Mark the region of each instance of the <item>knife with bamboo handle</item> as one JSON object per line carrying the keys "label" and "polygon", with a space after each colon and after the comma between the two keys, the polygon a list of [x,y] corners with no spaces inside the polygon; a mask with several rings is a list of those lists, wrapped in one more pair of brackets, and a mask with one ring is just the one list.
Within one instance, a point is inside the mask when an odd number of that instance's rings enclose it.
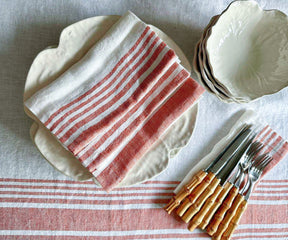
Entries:
{"label": "knife with bamboo handle", "polygon": [[[214,178],[214,174],[209,174],[212,170],[212,169],[219,161],[223,166],[223,161],[222,157],[235,142],[250,126],[245,124],[240,130],[238,134],[236,136],[230,143],[217,157],[206,169],[200,171],[195,175],[192,178],[189,183],[184,186],[179,192],[180,193],[176,194],[164,208],[169,215],[172,211],[179,206],[184,199],[189,195],[190,195],[195,188],[198,187],[196,193],[197,191],[200,196],[202,188],[204,190],[212,180]],[[202,183],[201,187],[197,186],[201,183]]]}
{"label": "knife with bamboo handle", "polygon": [[[225,196],[223,196],[222,202],[219,202],[219,205],[215,211],[216,212],[213,216],[211,221],[209,223],[206,230],[209,235],[211,236],[216,233],[216,232],[228,209],[230,209],[235,198],[239,191],[239,186],[233,184],[237,184],[235,182],[237,176],[234,175],[230,182],[229,180],[230,185],[229,187],[229,191],[226,192]],[[223,200],[225,198],[224,202]]]}
{"label": "knife with bamboo handle", "polygon": [[[250,136],[252,131],[250,126],[246,125],[239,134],[229,147],[217,162],[207,169],[208,174],[204,179],[191,193],[182,203],[179,207],[176,212],[178,216],[182,217],[188,209],[203,192],[205,193],[205,196],[211,194],[215,189],[220,182],[219,177],[216,177],[226,165],[229,161],[229,160],[233,158],[235,154],[239,152],[246,143]],[[184,217],[183,221],[187,222],[191,219]],[[204,190],[209,186],[207,185],[211,186],[206,191]]]}
{"label": "knife with bamboo handle", "polygon": [[218,208],[212,219],[206,229],[207,233],[211,236],[216,233],[220,224],[224,217],[226,212],[231,208],[233,202],[239,191],[239,186],[234,186],[233,181],[231,181],[230,184],[231,186],[229,192],[226,193],[227,196],[223,202],[224,203],[220,202],[220,205],[222,205]]}
{"label": "knife with bamboo handle", "polygon": [[[212,204],[210,208],[205,215],[198,227],[203,230],[205,229],[211,220],[213,216],[220,206],[230,190],[231,190],[232,186],[234,185],[228,181],[221,190],[221,191],[218,196],[212,195],[210,200],[206,200],[209,202],[212,202]],[[215,202],[214,199],[214,198],[216,198]]]}

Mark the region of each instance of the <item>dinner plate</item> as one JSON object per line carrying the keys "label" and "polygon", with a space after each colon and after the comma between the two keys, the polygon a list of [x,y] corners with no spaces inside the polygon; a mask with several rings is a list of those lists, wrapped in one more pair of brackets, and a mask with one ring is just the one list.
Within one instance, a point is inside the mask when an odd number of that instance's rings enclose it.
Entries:
{"label": "dinner plate", "polygon": [[[49,47],[38,54],[32,64],[27,77],[24,93],[24,101],[36,92],[53,81],[75,63],[81,59],[87,52],[109,29],[121,16],[99,16],[97,17],[89,18],[73,24],[64,29],[61,34],[58,46]],[[193,132],[198,110],[198,104],[196,103],[177,119],[152,147],[135,165],[129,172],[119,186],[128,186],[145,181],[159,174],[168,166],[169,160],[175,156],[188,142]],[[31,137],[34,143],[45,159],[55,168],[62,173],[79,181],[93,180],[98,184],[92,174],[76,159],[72,153],[64,148],[44,125],[31,114],[27,108],[24,108],[26,114],[34,120],[30,130]],[[191,67],[186,57],[179,47],[164,33],[156,27],[149,25],[158,35],[164,41],[175,51],[181,61],[181,64],[189,71],[191,71]]]}

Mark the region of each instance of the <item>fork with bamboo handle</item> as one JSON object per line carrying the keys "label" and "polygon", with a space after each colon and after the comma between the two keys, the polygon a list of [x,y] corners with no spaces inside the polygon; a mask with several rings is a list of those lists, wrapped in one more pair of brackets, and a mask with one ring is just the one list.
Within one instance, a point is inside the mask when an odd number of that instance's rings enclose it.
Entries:
{"label": "fork with bamboo handle", "polygon": [[245,172],[250,166],[254,157],[263,149],[263,145],[258,142],[253,142],[249,147],[243,156],[240,160],[239,165],[239,170],[232,178],[229,182],[234,185],[229,191],[228,195],[216,213],[213,217],[207,228],[207,232],[211,237],[218,229],[219,225],[223,219],[228,209],[230,209],[234,200],[234,199],[237,195],[239,191],[239,188],[245,176]]}
{"label": "fork with bamboo handle", "polygon": [[225,214],[227,211],[232,205],[234,199],[238,193],[238,188],[237,188],[233,186],[229,192],[228,195],[215,214],[209,224],[206,230],[209,235],[212,236],[217,230],[219,225],[223,219]]}
{"label": "fork with bamboo handle", "polygon": [[235,200],[231,209],[228,213],[227,219],[224,218],[223,222],[219,227],[219,233],[218,231],[213,235],[213,239],[230,239],[233,233],[237,227],[239,222],[242,215],[246,209],[248,200],[256,183],[259,179],[263,171],[268,164],[273,160],[272,157],[268,156],[265,154],[256,158],[253,164],[248,173],[249,179],[245,186]]}
{"label": "fork with bamboo handle", "polygon": [[228,226],[231,220],[236,213],[237,210],[240,205],[243,201],[244,199],[242,195],[240,194],[238,194],[234,200],[231,207],[226,214],[223,220],[220,224],[216,232],[213,236],[213,239],[221,240],[222,235]]}
{"label": "fork with bamboo handle", "polygon": [[[219,177],[217,176],[220,172],[226,166],[230,159],[231,159],[243,149],[243,146],[246,146],[248,141],[250,140],[252,131],[249,126],[245,126],[233,141],[229,145],[225,150],[225,151],[221,156],[217,158],[217,162],[214,161],[206,170],[208,173],[204,179],[191,193],[182,203],[176,212],[181,218],[186,211],[198,198],[198,197],[202,195],[200,205],[205,202],[206,199],[212,194],[216,187],[219,183]],[[207,186],[212,183],[213,189],[208,188],[206,192]]]}
{"label": "fork with bamboo handle", "polygon": [[[200,224],[203,218],[208,211],[215,200],[223,189],[223,187],[238,165],[242,160],[247,158],[247,156],[250,156],[250,152],[255,150],[255,143],[252,142],[255,136],[255,134],[250,137],[250,138],[242,147],[234,156],[230,158],[229,162],[220,171],[203,193],[199,197],[191,207],[185,213],[182,218],[186,222],[191,221],[188,227],[189,230],[192,231]],[[237,173],[235,171],[233,179],[237,177]],[[211,196],[211,200],[206,199]],[[207,200],[207,205],[205,202]],[[191,220],[192,216],[194,218]]]}
{"label": "fork with bamboo handle", "polygon": [[[250,126],[245,124],[237,135],[231,142],[217,157],[208,167],[204,170],[199,171],[190,181],[190,182],[183,187],[178,194],[176,194],[164,208],[168,213],[169,214],[176,208],[178,207],[185,198],[191,194],[194,189],[195,189],[196,195],[199,194],[198,197],[202,192],[202,190],[204,190],[210,182],[214,176],[209,175],[210,171],[213,167],[215,165],[220,161],[222,166],[223,164],[223,159],[221,159],[223,156],[230,148],[244,133],[247,134],[247,130],[249,130]],[[187,199],[185,201],[188,205],[190,201]],[[201,187],[197,186],[202,183]]]}

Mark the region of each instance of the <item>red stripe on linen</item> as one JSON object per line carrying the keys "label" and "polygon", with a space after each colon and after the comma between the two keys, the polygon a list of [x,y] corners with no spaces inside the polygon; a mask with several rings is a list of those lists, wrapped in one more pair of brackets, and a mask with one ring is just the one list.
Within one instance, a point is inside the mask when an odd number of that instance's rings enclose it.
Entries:
{"label": "red stripe on linen", "polygon": [[[84,181],[69,180],[65,180],[47,179],[28,179],[4,178],[0,178],[0,182],[23,182],[28,183],[26,182],[36,183],[34,182],[41,183],[57,183],[76,184],[88,184],[95,185],[95,183],[94,182],[90,180],[86,181],[82,182]],[[147,181],[143,183],[141,183],[141,185],[150,184],[178,184],[182,181],[155,181],[151,180],[153,181]],[[288,183],[288,179],[278,179],[266,180],[264,178],[258,186],[265,185],[265,183]],[[285,185],[278,185],[283,187]],[[270,186],[273,187],[273,185]],[[286,188],[288,186],[287,184]]]}
{"label": "red stripe on linen", "polygon": [[[137,73],[133,76],[129,82],[120,93],[115,96],[114,98],[84,119],[78,122],[65,133],[60,139],[61,142],[65,143],[73,133],[77,131],[78,129],[92,120],[100,114],[115,104],[119,99],[125,95],[125,94],[132,86],[148,69],[154,62],[160,54],[164,48],[165,48],[166,44],[162,42],[157,48],[151,57]],[[74,147],[75,144],[70,146],[68,146],[69,150],[76,154],[91,140],[96,133],[92,132],[91,132],[90,128],[81,133],[75,141],[80,143],[78,145]],[[175,52],[171,50],[169,51],[171,58],[176,57]],[[126,111],[128,111],[130,105],[126,106]],[[167,60],[167,65],[171,60],[172,59]],[[79,139],[83,139],[80,142]],[[125,79],[126,77],[122,78]]]}
{"label": "red stripe on linen", "polygon": [[[88,184],[95,185],[95,183],[94,182],[90,180],[86,181],[82,182],[84,181],[69,180],[65,180],[47,179],[28,179],[4,178],[0,178],[0,182],[25,182],[25,183],[29,182],[33,183],[37,182],[38,183],[57,183],[76,184]],[[141,183],[141,185],[150,184],[178,184],[182,181],[145,181],[147,182]],[[288,183],[288,179],[280,179],[266,180],[264,178],[258,186],[265,185],[265,183]],[[281,186],[285,186],[283,185],[278,185]],[[270,186],[273,187],[273,185]],[[286,188],[288,186],[287,184]]]}
{"label": "red stripe on linen", "polygon": [[103,188],[108,191],[121,181],[129,170],[135,163],[135,159],[139,159],[159,137],[159,136],[165,132],[170,125],[198,99],[200,95],[204,92],[204,88],[191,78],[188,78],[183,84],[161,107],[146,123],[140,131],[135,136],[124,148],[114,160],[100,175],[96,177]]}
{"label": "red stripe on linen", "polygon": [[[54,123],[50,129],[52,132],[56,126],[61,122],[65,121],[65,118],[71,114],[89,103],[94,99],[101,95],[104,91],[108,90],[119,78],[124,71],[130,67],[138,56],[143,52],[145,48],[148,44],[151,39],[155,34],[155,32],[152,32],[144,42],[142,46],[134,56],[126,63],[115,77],[104,87],[98,92],[88,98],[88,99],[72,109],[66,113]],[[75,120],[81,116],[85,113],[92,109],[113,94],[114,89],[120,88],[118,87],[128,78],[125,78],[116,85],[115,88],[111,90],[96,102],[89,107],[85,109],[81,112],[74,116],[56,131],[55,135],[57,135],[61,133],[69,124],[71,122]],[[159,39],[157,36],[153,41],[151,45],[147,50],[150,53],[155,45]],[[137,66],[145,59],[143,58],[142,58],[140,63],[138,62],[137,61]],[[129,71],[129,76],[132,72],[133,71]],[[124,76],[128,76],[127,74]],[[134,66],[133,69],[135,68]],[[86,96],[88,95],[87,93]]]}
{"label": "red stripe on linen", "polygon": [[[79,193],[51,192],[36,192],[26,191],[28,192],[20,191],[13,191],[9,190],[7,191],[0,191],[0,194],[5,194],[24,195],[28,195],[59,196],[75,196],[96,197],[124,197],[131,196],[135,197],[142,196],[172,196],[176,195],[172,192],[154,192],[148,193],[144,192],[142,193],[133,192],[121,193],[123,192],[114,193],[112,190],[112,193],[98,193],[96,192],[92,194],[93,193]],[[267,196],[255,196],[254,200],[259,200],[260,198],[261,197],[274,198],[275,196],[278,197],[277,193],[278,194],[288,193],[288,190],[278,190],[274,191],[273,189],[269,190],[259,190],[259,188],[252,192],[256,194],[262,194],[260,193],[267,194],[267,193],[272,195]],[[281,194],[279,199],[280,201],[281,199]]]}
{"label": "red stripe on linen", "polygon": [[[205,233],[201,233],[171,234],[147,234],[145,235],[141,235],[107,236],[55,236],[54,234],[50,235],[28,235],[29,240],[43,240],[41,239],[48,240],[52,239],[55,240],[75,240],[73,239],[82,240],[129,240],[134,239],[132,240],[145,239],[173,239],[177,240],[186,238],[192,240],[204,239],[208,240],[212,239]],[[265,238],[273,239],[277,239],[281,238],[282,239],[287,240],[288,234],[281,235],[273,234],[273,230],[270,235],[253,235],[237,236],[233,236],[231,240],[244,239],[257,239],[257,240]],[[23,236],[15,235],[9,235],[7,236],[3,236],[3,240],[23,240]]]}
{"label": "red stripe on linen", "polygon": [[277,239],[282,238],[283,240],[287,240],[288,234],[286,235],[276,235],[278,234],[272,235],[251,235],[253,234],[249,235],[241,236],[232,237],[232,240],[243,239],[255,239],[257,240],[262,239],[266,238],[264,239],[270,238],[268,239],[273,239],[275,240],[277,237]]}
{"label": "red stripe on linen", "polygon": [[[91,172],[93,172],[101,162],[107,158],[112,152],[120,146],[127,137],[131,135],[140,124],[144,122],[151,113],[157,109],[174,90],[185,81],[189,75],[188,71],[183,70],[157,95],[151,102],[147,107],[124,131],[91,162],[87,168]],[[133,113],[150,97],[152,93],[156,91],[159,87],[171,74],[177,67],[178,64],[175,64],[172,69],[169,69],[164,75],[157,83],[150,92],[146,94],[133,108],[121,119],[92,147],[94,147],[79,159],[83,161],[88,157],[106,141],[111,135],[114,132],[125,122],[126,122]]]}
{"label": "red stripe on linen", "polygon": [[135,204],[139,205],[140,208],[142,204],[165,204],[170,200],[168,197],[164,199],[142,199],[120,200],[114,200],[110,199],[106,200],[90,200],[68,199],[59,199],[37,198],[0,198],[0,202],[5,203],[9,202],[10,203],[33,203],[58,204],[68,204],[72,205],[76,204],[87,205],[111,205],[109,206],[117,205],[117,206],[121,205],[125,205],[129,206],[131,204]]}
{"label": "red stripe on linen", "polygon": [[[120,199],[96,199],[98,198],[92,200],[88,199],[60,198],[62,199],[58,199],[54,194],[55,198],[39,197],[18,197],[14,198],[12,197],[8,197],[0,198],[0,202],[5,203],[10,202],[19,203],[38,203],[69,204],[74,205],[72,204],[91,205],[118,205],[116,206],[123,205],[127,205],[134,204],[139,205],[139,209],[143,204],[151,204],[151,208],[153,204],[166,204],[170,199],[168,196],[164,198],[138,199],[133,199],[134,196],[124,196],[127,197],[131,197],[131,199],[124,199],[126,200]],[[269,201],[273,202],[278,200],[279,202],[288,200],[288,196],[276,196],[270,195],[272,196],[252,196],[248,199],[258,201]],[[73,193],[71,196],[74,197]],[[116,196],[119,197],[121,196]]]}
{"label": "red stripe on linen", "polygon": [[288,143],[286,142],[284,142],[284,143],[280,149],[274,154],[273,154],[272,158],[273,156],[273,161],[264,169],[263,174],[264,176],[267,173],[277,164],[284,158],[288,151]]}
{"label": "red stripe on linen", "polygon": [[268,196],[253,196],[253,193],[252,196],[248,199],[252,200],[256,200],[275,201],[288,200],[288,196],[280,196],[278,195],[277,197],[277,194]]}
{"label": "red stripe on linen", "polygon": [[[103,144],[110,135],[119,128],[122,124],[128,120],[131,115],[137,111],[145,101],[152,93],[158,89],[158,88],[166,79],[179,65],[176,63],[171,66],[165,73],[163,71],[167,65],[171,63],[176,56],[173,50],[169,50],[165,55],[159,64],[155,68],[152,73],[148,75],[135,91],[131,97],[129,98],[122,104],[111,114],[106,117],[100,122],[94,125],[85,131],[72,143],[67,147],[73,149],[80,145],[84,141],[88,138],[92,138],[91,134],[95,135],[95,132],[98,132],[100,127],[108,125],[111,122],[116,120],[117,112],[126,112],[124,116],[115,123],[112,128],[107,131],[96,144],[92,145],[88,150],[87,154],[82,155],[79,159],[82,162],[89,156],[99,147]],[[133,106],[127,113],[127,106]],[[160,75],[164,74],[158,81],[157,76],[162,76]],[[171,83],[171,92],[174,85]],[[147,94],[147,89],[151,87],[152,87]],[[189,74],[187,71],[187,78]],[[143,98],[143,96],[146,92],[146,94]],[[148,110],[146,116],[148,116]],[[158,105],[161,103],[159,101]],[[153,109],[150,110],[153,111]]]}
{"label": "red stripe on linen", "polygon": [[[7,221],[0,221],[0,225],[1,229],[6,229],[17,230],[21,229],[46,230],[57,230],[92,231],[121,231],[153,229],[169,229],[180,228],[185,229],[187,225],[182,222],[167,215],[163,209],[140,209],[118,210],[100,210],[80,209],[34,208],[2,208],[1,212]],[[99,224],[94,224],[97,219]],[[42,219],[44,215],[46,219]]]}
{"label": "red stripe on linen", "polygon": [[237,233],[260,233],[258,232],[265,233],[270,233],[285,232],[287,231],[288,233],[288,228],[271,228],[267,227],[269,228],[252,228],[238,229],[234,232]]}
{"label": "red stripe on linen", "polygon": [[[171,239],[175,239],[176,240],[186,238],[191,240],[193,239],[197,240],[199,239],[203,239],[210,240],[210,239],[206,233],[200,233],[172,234],[150,234],[148,233],[144,235],[143,234],[135,235],[134,234],[121,236],[61,236],[55,236],[54,234],[45,236],[36,235],[28,235],[28,239],[31,240],[43,240],[41,239],[48,240],[75,240],[73,239],[80,240],[128,240],[149,239]],[[3,240],[27,240],[20,236],[14,235],[11,235],[7,236],[3,236]]]}
{"label": "red stripe on linen", "polygon": [[262,184],[266,182],[263,180],[261,180],[258,186],[258,188],[262,188],[260,187],[265,188],[287,188],[288,186],[288,185],[267,185],[270,183],[264,184]]}
{"label": "red stripe on linen", "polygon": [[[16,185],[0,185],[0,188],[16,188],[27,189],[54,189],[73,190],[80,190],[99,191],[103,191],[103,189],[95,185],[95,188],[81,187],[63,186],[34,186]],[[124,188],[115,188],[115,191],[119,191],[146,190],[173,190],[176,188],[174,187],[132,187],[127,188],[123,187]]]}
{"label": "red stripe on linen", "polygon": [[[68,209],[46,208],[18,208],[15,207],[11,208],[2,208],[1,212],[7,221],[0,221],[0,225],[1,229],[6,229],[17,230],[21,229],[42,230],[55,230],[96,231],[125,231],[142,230],[165,229],[186,229],[187,225],[181,219],[172,217],[165,212],[162,208],[154,209],[137,209],[115,210],[102,210],[80,209]],[[287,224],[287,217],[284,210],[275,205],[248,205],[248,207],[241,219],[240,224]],[[95,225],[95,219],[101,219],[101,223]],[[42,219],[44,215],[46,219]]]}
{"label": "red stripe on linen", "polygon": [[75,103],[81,100],[86,96],[91,93],[99,87],[108,79],[114,74],[117,69],[125,60],[137,47],[148,32],[150,28],[148,25],[135,43],[132,47],[119,61],[111,71],[106,75],[104,79],[103,79],[89,90],[79,97],[71,102],[65,105],[58,110],[49,117],[49,119],[43,124],[46,126],[61,112],[67,108],[71,106]]}
{"label": "red stripe on linen", "polygon": [[51,192],[28,192],[20,191],[22,192],[16,191],[0,191],[0,194],[21,195],[33,195],[38,196],[36,195],[51,196],[76,196],[95,197],[125,197],[129,196],[133,197],[146,196],[174,196],[174,193],[172,192],[164,192],[140,193],[134,192],[136,193],[120,193],[122,192],[116,193],[98,193],[96,192],[92,194],[90,193],[71,193]]}
{"label": "red stripe on linen", "polygon": [[150,180],[152,181],[147,181],[141,184],[178,184],[182,181],[156,181]]}
{"label": "red stripe on linen", "polygon": [[[267,180],[263,179],[262,181],[261,179],[261,184],[259,185],[266,183],[288,183],[288,179],[279,179],[281,180],[277,179]],[[283,148],[285,144],[286,143],[284,143]]]}
{"label": "red stripe on linen", "polygon": [[265,141],[268,136],[272,131],[271,127],[259,140],[261,142]]}
{"label": "red stripe on linen", "polygon": [[283,193],[288,193],[288,190],[274,190],[273,188],[269,188],[269,190],[262,190],[258,187],[255,191],[252,192],[255,193],[264,193],[277,194],[275,195]]}

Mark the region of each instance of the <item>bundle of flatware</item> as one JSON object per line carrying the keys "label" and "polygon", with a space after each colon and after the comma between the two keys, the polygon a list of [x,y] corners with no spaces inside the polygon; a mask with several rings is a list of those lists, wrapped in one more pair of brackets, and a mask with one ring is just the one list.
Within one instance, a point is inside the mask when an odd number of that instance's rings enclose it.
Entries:
{"label": "bundle of flatware", "polygon": [[234,231],[237,227],[240,219],[247,206],[247,202],[255,185],[259,179],[263,171],[272,160],[269,152],[261,142],[257,138],[257,130],[250,125],[244,125],[243,127],[230,143],[206,169],[202,170],[195,175],[188,184],[185,185],[179,193],[172,198],[170,202],[166,205],[165,210],[170,214],[173,210],[177,208],[176,213],[184,222],[189,223],[188,228],[191,232],[197,227],[207,232],[214,239],[230,239]]}

